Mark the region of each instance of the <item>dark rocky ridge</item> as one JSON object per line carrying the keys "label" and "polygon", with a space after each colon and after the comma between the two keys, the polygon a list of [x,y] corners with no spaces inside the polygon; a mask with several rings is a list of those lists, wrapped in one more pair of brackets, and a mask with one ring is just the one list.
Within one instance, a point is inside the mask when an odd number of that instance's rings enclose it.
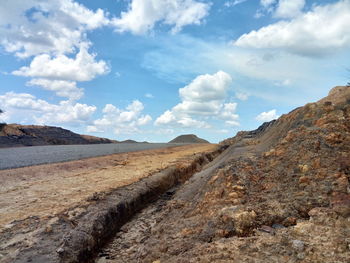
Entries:
{"label": "dark rocky ridge", "polygon": [[91,144],[112,143],[116,143],[117,141],[92,136],[84,135],[77,134],[73,132],[59,127],[46,126],[26,125],[8,124],[2,126],[0,132],[0,147],[4,148],[5,147],[33,146],[52,145],[61,145],[84,144]]}
{"label": "dark rocky ridge", "polygon": [[181,135],[175,138],[168,143],[209,143],[208,141],[198,137],[196,135],[192,134],[189,134],[185,135]]}

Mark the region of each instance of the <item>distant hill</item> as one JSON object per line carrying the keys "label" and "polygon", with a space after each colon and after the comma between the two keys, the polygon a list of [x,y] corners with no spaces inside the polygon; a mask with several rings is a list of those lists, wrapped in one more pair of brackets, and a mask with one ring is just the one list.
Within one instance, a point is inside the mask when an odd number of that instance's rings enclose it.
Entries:
{"label": "distant hill", "polygon": [[58,127],[47,126],[27,125],[9,124],[5,124],[0,126],[0,147],[36,146],[43,145],[60,145],[83,144],[90,144],[113,143],[117,143],[117,141],[111,140],[105,138],[101,138],[93,136],[77,134],[71,131]]}
{"label": "distant hill", "polygon": [[118,142],[121,143],[150,143],[146,141],[141,142],[130,139],[126,139],[128,140],[120,141]]}
{"label": "distant hill", "polygon": [[128,139],[129,140],[120,141],[120,143],[138,143],[138,142],[134,140]]}
{"label": "distant hill", "polygon": [[181,135],[175,138],[168,143],[209,143],[208,141],[198,137],[196,135],[192,134],[188,134],[184,135]]}

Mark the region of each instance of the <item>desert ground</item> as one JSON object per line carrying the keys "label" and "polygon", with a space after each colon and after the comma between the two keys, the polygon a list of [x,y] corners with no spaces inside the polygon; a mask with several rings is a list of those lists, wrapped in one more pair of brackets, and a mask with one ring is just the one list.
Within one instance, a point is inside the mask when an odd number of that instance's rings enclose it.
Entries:
{"label": "desert ground", "polygon": [[185,162],[188,157],[200,152],[206,152],[214,149],[218,146],[210,144],[197,144],[160,149],[118,154],[62,163],[43,165],[21,168],[5,170],[0,171],[0,179],[1,183],[0,188],[0,233],[4,230],[12,227],[11,223],[35,216],[43,219],[61,213],[70,208],[83,205],[88,203],[90,199],[119,187],[127,185],[146,177],[169,166]]}

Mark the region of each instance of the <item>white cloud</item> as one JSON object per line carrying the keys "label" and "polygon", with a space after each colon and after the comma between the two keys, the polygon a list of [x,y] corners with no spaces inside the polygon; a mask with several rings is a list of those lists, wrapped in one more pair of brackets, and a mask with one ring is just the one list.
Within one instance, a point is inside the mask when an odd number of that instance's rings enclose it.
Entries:
{"label": "white cloud", "polygon": [[236,112],[237,104],[238,103],[226,103],[222,105],[224,106],[223,107],[219,116],[218,117],[224,120],[227,125],[234,126],[238,126],[240,125],[238,119],[239,121],[239,115],[234,112]]}
{"label": "white cloud", "polygon": [[44,54],[36,56],[32,61],[29,67],[22,67],[18,70],[11,72],[15,75],[20,76],[40,78],[45,78],[58,80],[75,81],[89,81],[95,78],[96,76],[108,73],[109,69],[107,65],[103,60],[95,61],[95,54],[89,54],[87,49],[89,48],[84,44],[81,46],[79,51],[74,59],[68,57],[64,55],[59,55],[52,58],[49,54]]}
{"label": "white cloud", "polygon": [[165,111],[162,115],[157,118],[155,122],[156,125],[167,125],[176,127],[195,128],[209,128],[212,126],[207,123],[208,118],[217,118],[225,120],[227,124],[232,125],[233,121],[237,122],[238,116],[235,112],[237,104],[235,103],[223,103],[226,99],[228,91],[232,83],[232,79],[230,75],[222,71],[220,71],[212,75],[207,74],[198,76],[188,85],[179,89],[179,94],[182,101],[170,110]]}
{"label": "white cloud", "polygon": [[209,4],[204,3],[193,0],[132,0],[128,8],[128,12],[121,12],[121,18],[113,19],[112,22],[118,32],[124,32],[129,31],[135,34],[144,34],[152,31],[157,23],[161,23],[172,27],[171,31],[174,33],[179,32],[184,26],[194,24],[198,25],[201,24],[203,18],[207,16],[210,6]]}
{"label": "white cloud", "polygon": [[263,7],[259,9],[258,9],[256,14],[255,17],[258,18],[265,15],[265,13],[271,13],[274,17],[281,18],[292,18],[300,14],[305,5],[305,0],[261,0],[259,4]]}
{"label": "white cloud", "polygon": [[196,77],[190,84],[179,90],[180,97],[184,101],[196,102],[211,101],[215,101],[224,99],[229,88],[232,82],[232,79],[230,75],[222,71],[220,71],[212,75],[207,74]]}
{"label": "white cloud", "polygon": [[236,92],[235,95],[235,97],[242,101],[246,101],[249,97],[249,95],[247,93],[243,92]]}
{"label": "white cloud", "polygon": [[312,10],[306,13],[301,14],[290,21],[281,21],[243,35],[233,43],[240,47],[263,48],[279,48],[295,54],[310,56],[322,56],[350,46],[350,0],[342,0],[336,3],[320,6],[314,6]]}
{"label": "white cloud", "polygon": [[87,132],[103,132],[113,130],[115,134],[130,134],[134,133],[139,132],[139,127],[148,124],[152,120],[151,116],[147,115],[143,115],[142,112],[144,109],[144,105],[140,101],[136,100],[129,105],[124,109],[120,109],[115,106],[111,104],[106,104],[103,110],[103,114],[102,118],[93,121],[91,125],[87,127]]}
{"label": "white cloud", "polygon": [[262,122],[268,122],[275,119],[279,118],[280,117],[276,114],[276,110],[274,109],[272,110],[271,110],[267,112],[263,112],[258,115],[255,119]]}
{"label": "white cloud", "polygon": [[260,4],[262,7],[257,10],[255,16],[253,17],[258,18],[259,18],[265,15],[265,13],[272,13],[274,11],[275,3],[278,1],[276,0],[260,0]]}
{"label": "white cloud", "polygon": [[74,58],[70,58],[63,54],[52,57],[48,54],[43,54],[35,56],[29,66],[22,67],[18,70],[13,71],[12,74],[17,76],[32,77],[33,79],[27,82],[27,86],[38,86],[46,90],[54,91],[57,96],[66,97],[72,100],[79,100],[84,94],[84,90],[77,87],[77,81],[89,81],[100,75],[108,73],[109,68],[104,60],[96,61],[95,58],[96,54],[90,54],[88,51],[88,46],[85,44],[81,44],[79,51]]}
{"label": "white cloud", "polygon": [[11,53],[20,58],[33,58],[29,66],[24,66],[19,69],[12,72],[13,75],[33,78],[27,82],[27,86],[38,86],[46,90],[54,91],[57,96],[69,98],[69,100],[79,100],[83,95],[85,90],[77,87],[77,81],[89,81],[100,75],[108,73],[109,68],[104,60],[96,61],[96,54],[90,54],[88,50],[91,44],[86,37],[87,32],[109,24],[109,21],[103,10],[99,9],[92,11],[80,4],[71,0],[46,1],[38,0],[29,0],[24,2],[17,0],[4,0],[0,7],[0,43],[7,52]]}
{"label": "white cloud", "polygon": [[177,121],[177,123],[181,125],[182,127],[187,128],[204,128],[206,129],[212,127],[209,124],[204,121],[201,121],[190,118],[192,117],[185,116]]}
{"label": "white cloud", "polygon": [[72,81],[59,80],[39,79],[33,79],[28,82],[27,83],[28,86],[39,86],[46,90],[52,91],[56,93],[57,96],[64,97],[68,98],[72,100],[77,100],[81,98],[84,94],[84,93],[83,89],[76,86],[76,82]]}
{"label": "white cloud", "polygon": [[236,0],[232,1],[226,1],[224,4],[225,7],[232,7],[238,5],[247,1],[248,0]]}
{"label": "white cloud", "polygon": [[38,99],[33,95],[25,93],[20,93],[8,92],[3,95],[0,95],[0,103],[8,115],[8,119],[15,117],[15,121],[22,121],[42,125],[52,125],[63,124],[74,125],[87,123],[91,119],[92,115],[96,110],[96,107],[84,104],[72,102],[73,101],[61,101],[57,104],[51,104],[44,100]]}
{"label": "white cloud", "polygon": [[260,0],[260,4],[265,8],[267,8],[274,4],[277,0]]}
{"label": "white cloud", "polygon": [[297,16],[301,14],[301,12],[305,5],[305,0],[279,0],[279,2],[274,15],[277,17],[282,18],[292,18]]}
{"label": "white cloud", "polygon": [[156,119],[155,124],[157,125],[166,124],[170,124],[176,121],[176,117],[174,115],[172,111],[168,110],[166,111],[160,116]]}
{"label": "white cloud", "polygon": [[77,103],[73,103],[70,101],[62,101],[57,105],[55,105],[51,111],[43,113],[43,116],[35,117],[36,123],[41,124],[85,124],[91,119],[92,115],[96,110],[96,106],[90,106],[85,104]]}
{"label": "white cloud", "polygon": [[141,116],[137,121],[137,125],[139,126],[142,126],[148,124],[151,120],[152,122],[152,119],[150,115],[143,115],[145,116]]}
{"label": "white cloud", "polygon": [[61,54],[74,52],[74,48],[79,46],[82,41],[85,41],[85,32],[89,31],[108,24],[109,22],[105,15],[103,10],[99,9],[95,12],[88,9],[82,5],[70,0],[49,1],[33,0],[19,1],[21,0],[6,0],[1,2],[0,11],[0,35],[2,35],[0,43],[7,52],[13,53],[17,56],[23,58],[45,53]]}
{"label": "white cloud", "polygon": [[154,97],[154,95],[150,93],[146,93],[145,96],[146,98],[153,99]]}

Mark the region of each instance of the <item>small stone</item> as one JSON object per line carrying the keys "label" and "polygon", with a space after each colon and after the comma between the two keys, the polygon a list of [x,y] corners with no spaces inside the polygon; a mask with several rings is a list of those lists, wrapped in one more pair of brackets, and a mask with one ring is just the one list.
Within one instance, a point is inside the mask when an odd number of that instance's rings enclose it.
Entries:
{"label": "small stone", "polygon": [[235,199],[239,198],[239,194],[236,192],[231,192],[230,194],[229,192],[229,197],[233,199]]}
{"label": "small stone", "polygon": [[161,261],[159,260],[155,260],[157,261],[153,261],[152,263],[161,263]]}
{"label": "small stone", "polygon": [[305,245],[303,241],[299,240],[293,240],[292,243],[292,247],[296,250],[300,252],[301,252],[305,249]]}
{"label": "small stone", "polygon": [[264,225],[259,228],[260,231],[268,233],[274,235],[275,233],[275,229],[269,226]]}
{"label": "small stone", "polygon": [[193,230],[188,228],[184,228],[183,230],[182,228],[181,235],[182,236],[188,236],[192,234],[193,234]]}
{"label": "small stone", "polygon": [[302,260],[305,258],[305,253],[298,253],[297,255],[297,259]]}
{"label": "small stone", "polygon": [[235,185],[234,187],[233,185],[233,190],[238,191],[244,191],[245,189],[245,187],[240,185]]}
{"label": "small stone", "polygon": [[59,254],[62,254],[64,251],[65,250],[61,247],[62,248],[59,248],[55,251]]}
{"label": "small stone", "polygon": [[289,226],[296,225],[297,219],[298,218],[293,217],[289,217],[287,218],[283,221],[283,225],[285,226]]}
{"label": "small stone", "polygon": [[209,184],[213,184],[218,178],[220,176],[216,175],[214,176],[210,179]]}
{"label": "small stone", "polygon": [[282,229],[286,227],[280,224],[276,223],[277,224],[273,224],[272,227],[275,229]]}
{"label": "small stone", "polygon": [[300,165],[298,166],[301,172],[304,173],[308,172],[309,170],[309,169],[308,165]]}
{"label": "small stone", "polygon": [[53,230],[52,226],[50,225],[46,227],[45,230],[46,233],[51,233]]}
{"label": "small stone", "polygon": [[299,184],[308,184],[310,180],[308,176],[303,176],[299,178]]}

